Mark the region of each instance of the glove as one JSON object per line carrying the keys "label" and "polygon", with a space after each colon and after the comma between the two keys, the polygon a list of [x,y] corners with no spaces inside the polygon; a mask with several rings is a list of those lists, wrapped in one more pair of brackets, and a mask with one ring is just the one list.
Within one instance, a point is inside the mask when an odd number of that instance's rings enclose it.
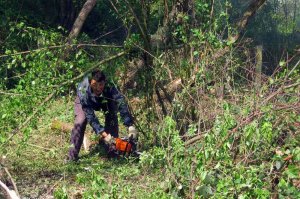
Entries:
{"label": "glove", "polygon": [[112,136],[110,135],[112,134],[108,134],[105,132],[103,133],[102,134],[102,141],[103,141],[105,146],[104,146],[107,152],[109,157],[114,157],[116,154],[116,139]]}
{"label": "glove", "polygon": [[134,126],[129,126],[128,131],[129,132],[128,137],[131,138],[135,140],[137,140],[139,132],[138,134],[138,132]]}
{"label": "glove", "polygon": [[108,145],[109,146],[110,146],[115,143],[115,140],[113,136],[110,135],[112,134],[106,134],[106,135],[103,139],[104,143]]}

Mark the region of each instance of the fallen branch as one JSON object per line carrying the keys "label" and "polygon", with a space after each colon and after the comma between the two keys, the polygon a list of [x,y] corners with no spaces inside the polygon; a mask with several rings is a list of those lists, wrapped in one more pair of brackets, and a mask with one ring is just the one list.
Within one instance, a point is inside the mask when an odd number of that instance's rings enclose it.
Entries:
{"label": "fallen branch", "polygon": [[13,185],[15,192],[18,197],[20,197],[20,195],[17,188],[16,184],[12,177],[10,173],[6,167],[4,167],[4,169],[10,179],[10,180]]}
{"label": "fallen branch", "polygon": [[8,92],[0,91],[0,95],[1,94],[12,96],[22,96],[23,94],[14,93]]}
{"label": "fallen branch", "polygon": [[185,147],[189,146],[190,145],[203,138],[205,134],[204,133],[199,135],[198,135],[190,139],[185,142]]}
{"label": "fallen branch", "polygon": [[300,86],[300,82],[296,82],[296,83],[289,85],[285,86],[281,86],[278,90],[270,94],[262,103],[263,106],[265,104],[275,97],[284,90],[287,89],[298,86],[299,84]]}
{"label": "fallen branch", "polygon": [[250,123],[258,116],[262,115],[263,113],[259,111],[254,111],[251,115],[243,119],[241,123],[236,126],[236,127],[229,131],[225,138],[220,142],[218,144],[216,148],[220,148],[223,144],[230,136],[231,135],[236,132],[238,131],[238,129]]}
{"label": "fallen branch", "polygon": [[49,151],[53,150],[51,149],[40,146],[28,143],[27,145],[41,149]]}
{"label": "fallen branch", "polygon": [[11,199],[20,199],[17,195],[15,191],[14,190],[10,190],[2,181],[0,181],[0,185]]}
{"label": "fallen branch", "polygon": [[[238,129],[250,123],[254,120],[255,117],[263,115],[264,113],[260,111],[256,110],[255,110],[247,117],[243,119],[241,123],[235,127],[235,128],[228,132],[227,136],[217,145],[217,149],[218,148],[228,139],[230,135],[236,132],[237,132]],[[300,82],[295,83],[290,85],[280,87],[278,90],[270,94],[261,104],[261,106],[264,105],[285,89],[291,88],[296,86],[300,85]]]}

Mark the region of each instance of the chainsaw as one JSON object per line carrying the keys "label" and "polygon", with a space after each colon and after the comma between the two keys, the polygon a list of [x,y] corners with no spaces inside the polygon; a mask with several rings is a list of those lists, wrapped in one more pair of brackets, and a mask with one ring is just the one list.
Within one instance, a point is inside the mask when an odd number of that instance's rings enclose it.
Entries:
{"label": "chainsaw", "polygon": [[137,151],[137,141],[131,138],[126,137],[123,137],[119,138],[115,138],[115,142],[110,146],[108,151],[108,155],[112,157],[119,156],[127,157],[130,156],[136,157],[138,158],[140,156],[141,152]]}

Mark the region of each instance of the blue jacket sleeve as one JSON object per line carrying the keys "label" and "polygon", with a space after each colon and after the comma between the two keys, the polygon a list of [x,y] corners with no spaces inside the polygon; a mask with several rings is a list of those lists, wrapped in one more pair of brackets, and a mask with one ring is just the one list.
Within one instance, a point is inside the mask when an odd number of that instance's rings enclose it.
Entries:
{"label": "blue jacket sleeve", "polygon": [[133,122],[132,117],[129,111],[127,103],[126,104],[124,96],[120,93],[116,87],[112,87],[111,90],[112,95],[113,99],[117,102],[118,108],[118,110],[125,126],[129,126],[133,125]]}
{"label": "blue jacket sleeve", "polygon": [[83,110],[85,113],[87,120],[92,127],[96,134],[100,134],[101,133],[105,130],[103,126],[100,123],[98,119],[95,114],[95,111],[91,108],[87,106],[82,106]]}

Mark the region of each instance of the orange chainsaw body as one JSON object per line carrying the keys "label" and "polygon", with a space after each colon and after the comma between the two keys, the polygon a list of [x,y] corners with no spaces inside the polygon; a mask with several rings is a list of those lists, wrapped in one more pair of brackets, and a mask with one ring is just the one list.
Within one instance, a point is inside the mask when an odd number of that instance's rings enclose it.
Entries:
{"label": "orange chainsaw body", "polygon": [[132,149],[132,144],[127,141],[125,141],[120,138],[116,138],[116,140],[115,138],[116,148],[118,151],[130,153]]}

